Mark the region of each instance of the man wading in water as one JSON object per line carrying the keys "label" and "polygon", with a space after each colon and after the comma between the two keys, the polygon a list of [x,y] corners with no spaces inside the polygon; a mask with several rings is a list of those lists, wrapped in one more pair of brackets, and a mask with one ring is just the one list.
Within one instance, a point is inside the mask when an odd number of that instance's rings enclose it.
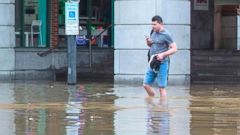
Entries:
{"label": "man wading in water", "polygon": [[147,44],[150,48],[150,57],[149,66],[145,75],[144,79],[143,86],[148,94],[150,96],[154,96],[155,94],[153,90],[152,85],[155,79],[157,79],[157,81],[159,89],[161,96],[166,96],[166,89],[168,77],[169,65],[170,60],[169,56],[173,54],[177,51],[177,47],[175,42],[174,42],[170,33],[164,28],[162,18],[157,15],[152,18],[152,26],[153,32],[150,37],[146,37],[146,42]]}

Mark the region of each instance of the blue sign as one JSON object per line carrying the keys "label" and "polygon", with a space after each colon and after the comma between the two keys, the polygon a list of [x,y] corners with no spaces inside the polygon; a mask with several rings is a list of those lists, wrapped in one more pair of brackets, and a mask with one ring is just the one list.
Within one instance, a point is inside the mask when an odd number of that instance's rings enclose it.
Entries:
{"label": "blue sign", "polygon": [[73,18],[72,19],[74,18],[75,20],[76,15],[75,11],[70,11],[69,14],[69,18]]}
{"label": "blue sign", "polygon": [[79,3],[77,2],[66,2],[65,5],[65,14],[66,12],[65,21],[65,29],[66,35],[78,35],[79,33]]}

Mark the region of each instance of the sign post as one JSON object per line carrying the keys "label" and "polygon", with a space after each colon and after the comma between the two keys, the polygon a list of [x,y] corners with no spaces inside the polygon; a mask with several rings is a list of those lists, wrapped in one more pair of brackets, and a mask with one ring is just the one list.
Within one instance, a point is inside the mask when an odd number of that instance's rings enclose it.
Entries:
{"label": "sign post", "polygon": [[65,32],[67,36],[67,40],[68,52],[67,54],[68,58],[68,84],[73,85],[75,85],[77,82],[77,55],[76,40],[75,36],[78,35],[79,35],[79,2],[73,1],[69,0],[71,1],[66,2],[65,5]]}

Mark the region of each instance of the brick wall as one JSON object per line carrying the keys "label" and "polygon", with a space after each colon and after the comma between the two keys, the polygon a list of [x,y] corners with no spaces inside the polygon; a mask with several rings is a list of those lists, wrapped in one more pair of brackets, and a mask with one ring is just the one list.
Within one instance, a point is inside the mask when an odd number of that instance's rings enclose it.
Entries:
{"label": "brick wall", "polygon": [[50,38],[50,43],[51,47],[56,48],[58,44],[58,9],[59,5],[58,4],[58,0],[52,0],[49,2],[50,6],[50,35],[51,33]]}

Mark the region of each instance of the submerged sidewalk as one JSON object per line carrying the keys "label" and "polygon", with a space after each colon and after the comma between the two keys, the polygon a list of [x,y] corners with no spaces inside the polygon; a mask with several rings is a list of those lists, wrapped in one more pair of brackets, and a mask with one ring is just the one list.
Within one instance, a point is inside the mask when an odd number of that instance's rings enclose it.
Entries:
{"label": "submerged sidewalk", "polygon": [[191,135],[213,134],[226,135],[235,135],[240,133],[239,124],[240,102],[240,92],[238,87],[232,86],[209,86],[211,85],[186,87],[182,86],[170,86],[168,89],[168,94],[167,98],[161,98],[157,96],[153,98],[149,98],[141,86],[125,85],[115,85],[111,83],[80,83],[75,86],[68,86],[63,83],[57,82],[18,82],[14,83],[0,83],[1,90],[0,93],[0,116],[2,119],[0,122],[0,134],[13,135],[31,134],[44,135],[97,135],[101,134],[106,135],[131,135],[135,134],[140,135]]}

